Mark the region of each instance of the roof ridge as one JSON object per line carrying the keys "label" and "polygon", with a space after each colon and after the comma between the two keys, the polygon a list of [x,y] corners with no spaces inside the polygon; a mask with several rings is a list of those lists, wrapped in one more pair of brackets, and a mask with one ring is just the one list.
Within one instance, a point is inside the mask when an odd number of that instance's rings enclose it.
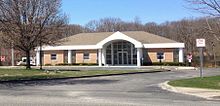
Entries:
{"label": "roof ridge", "polygon": [[[70,36],[66,37],[60,40],[67,40],[69,41],[62,43],[65,45],[94,45],[108,37],[117,32],[94,32],[90,33],[80,33]],[[163,36],[154,34],[144,31],[121,31],[123,32],[118,31],[118,32],[123,34],[140,42],[144,44],[151,43],[179,43],[176,41]]]}

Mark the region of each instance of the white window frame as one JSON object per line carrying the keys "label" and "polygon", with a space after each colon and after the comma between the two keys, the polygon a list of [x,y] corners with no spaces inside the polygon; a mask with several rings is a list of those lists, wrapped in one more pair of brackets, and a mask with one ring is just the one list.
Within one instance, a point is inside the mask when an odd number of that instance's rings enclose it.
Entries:
{"label": "white window frame", "polygon": [[[90,59],[90,53],[88,52],[84,52],[83,55],[83,59],[86,60]],[[88,56],[85,56],[85,54],[88,54]]]}
{"label": "white window frame", "polygon": [[[51,60],[57,60],[57,54],[55,53],[51,53]],[[54,55],[54,56],[53,57],[53,55]]]}
{"label": "white window frame", "polygon": [[158,59],[158,54],[159,53],[163,53],[163,59],[160,60],[163,61],[165,60],[165,52],[160,51],[160,52],[156,52],[156,55],[157,57],[156,57],[159,63],[160,59]]}

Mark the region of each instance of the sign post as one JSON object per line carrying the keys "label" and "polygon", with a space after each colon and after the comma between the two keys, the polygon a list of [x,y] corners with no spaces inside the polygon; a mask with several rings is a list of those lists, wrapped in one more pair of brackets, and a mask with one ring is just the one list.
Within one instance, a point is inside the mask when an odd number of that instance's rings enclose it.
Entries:
{"label": "sign post", "polygon": [[199,48],[200,56],[200,77],[203,77],[203,48],[201,47]]}
{"label": "sign post", "polygon": [[200,55],[200,77],[203,77],[203,49],[205,46],[205,39],[196,39],[196,45],[199,49]]}

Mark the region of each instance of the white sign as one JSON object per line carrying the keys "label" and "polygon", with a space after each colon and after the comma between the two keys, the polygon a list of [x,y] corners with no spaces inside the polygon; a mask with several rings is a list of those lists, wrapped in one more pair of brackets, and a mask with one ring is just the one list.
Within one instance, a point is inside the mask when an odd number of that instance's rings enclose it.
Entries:
{"label": "white sign", "polygon": [[205,39],[196,39],[196,46],[199,47],[205,47]]}

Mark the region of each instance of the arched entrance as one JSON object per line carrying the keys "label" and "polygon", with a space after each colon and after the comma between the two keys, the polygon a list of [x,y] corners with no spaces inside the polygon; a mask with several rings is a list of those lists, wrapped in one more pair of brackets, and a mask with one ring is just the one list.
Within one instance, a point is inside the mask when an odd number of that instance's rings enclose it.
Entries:
{"label": "arched entrance", "polygon": [[124,65],[122,66],[129,65],[136,65],[137,63],[137,48],[136,50],[135,45],[127,41],[123,40],[115,40],[117,41],[113,41],[107,44],[106,43],[105,50],[105,58],[106,56],[105,62],[106,60],[106,65],[112,65],[117,66]]}
{"label": "arched entrance", "polygon": [[96,44],[98,48],[98,62],[99,66],[111,65],[132,65],[141,66],[142,51],[143,45],[142,43],[124,34],[119,32],[115,32],[115,33],[111,35],[105,39]]}

